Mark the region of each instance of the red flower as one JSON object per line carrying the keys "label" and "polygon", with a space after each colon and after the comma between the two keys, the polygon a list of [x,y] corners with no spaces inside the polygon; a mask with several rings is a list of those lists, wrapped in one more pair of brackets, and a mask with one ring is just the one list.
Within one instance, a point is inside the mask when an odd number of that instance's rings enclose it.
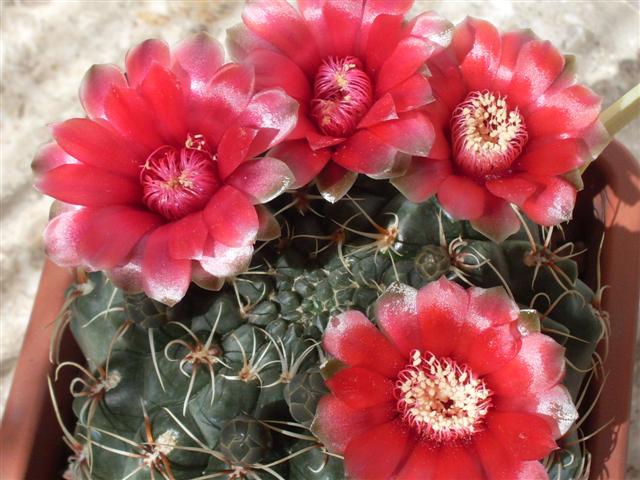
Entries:
{"label": "red flower", "polygon": [[566,432],[578,416],[567,390],[560,384],[565,370],[563,348],[547,335],[518,330],[518,306],[500,289],[464,288],[443,278],[417,291],[409,286],[394,286],[378,300],[375,309],[379,331],[364,315],[356,311],[346,312],[330,320],[323,341],[323,348],[348,366],[326,381],[331,393],[320,399],[314,428],[320,439],[330,451],[343,455],[347,474],[356,479],[492,479],[529,480],[547,478],[544,468],[538,461],[556,448],[555,440]]}
{"label": "red flower", "polygon": [[571,219],[577,189],[581,187],[577,169],[593,158],[604,147],[607,135],[599,121],[600,99],[588,88],[575,84],[573,58],[563,56],[548,42],[539,41],[529,30],[501,34],[488,22],[469,18],[456,27],[452,43],[449,49],[427,62],[432,75],[430,79],[437,102],[426,107],[437,131],[435,144],[427,158],[414,158],[405,176],[391,181],[411,200],[419,203],[436,192],[441,205],[453,218],[470,220],[476,228],[491,238],[501,241],[519,228],[518,220],[508,203],[516,204],[536,223],[549,226]]}
{"label": "red flower", "polygon": [[261,87],[281,86],[300,103],[298,125],[287,141],[271,152],[290,166],[296,177],[295,187],[300,187],[315,179],[317,187],[329,201],[335,201],[347,192],[360,172],[378,178],[393,177],[405,171],[412,155],[426,155],[431,148],[434,133],[430,122],[419,109],[433,100],[424,65],[426,60],[449,43],[452,31],[452,25],[432,13],[424,13],[404,24],[404,16],[411,6],[412,0],[298,1],[299,12],[284,0],[250,0],[243,12],[244,23],[228,30],[228,46],[233,56],[256,65],[256,83]]}
{"label": "red flower", "polygon": [[89,118],[74,118],[51,126],[55,142],[42,146],[33,163],[38,189],[64,203],[46,228],[45,241],[48,255],[58,264],[106,270],[115,284],[133,292],[143,290],[152,298],[172,305],[183,297],[191,280],[207,288],[220,288],[223,278],[244,270],[251,258],[255,239],[273,227],[273,217],[259,205],[279,194],[291,183],[293,175],[285,163],[273,158],[253,158],[276,144],[295,127],[297,103],[278,88],[256,92],[253,68],[247,65],[225,64],[222,46],[204,33],[182,42],[172,53],[164,42],[150,39],[131,49],[126,56],[126,76],[114,65],[95,65],[86,73],[80,88],[80,99]]}

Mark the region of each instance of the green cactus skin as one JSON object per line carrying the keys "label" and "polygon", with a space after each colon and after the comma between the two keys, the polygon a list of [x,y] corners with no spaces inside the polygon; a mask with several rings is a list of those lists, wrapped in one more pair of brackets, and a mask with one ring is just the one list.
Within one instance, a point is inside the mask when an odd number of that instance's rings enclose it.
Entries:
{"label": "green cactus skin", "polygon": [[[400,197],[386,183],[360,180],[348,198],[332,205],[309,194],[295,193],[298,203],[279,215],[283,237],[260,248],[249,271],[230,281],[220,292],[208,292],[193,285],[183,301],[171,309],[140,295],[124,295],[99,273],[88,274],[89,289],[70,304],[71,328],[93,376],[75,387],[74,410],[78,418],[74,438],[85,450],[72,458],[68,478],[85,478],[89,462],[93,479],[149,479],[151,470],[157,478],[247,478],[344,479],[342,459],[328,455],[311,430],[317,400],[326,392],[321,369],[327,361],[319,345],[325,325],[333,314],[356,308],[372,318],[372,304],[387,287],[398,281],[418,288],[444,275],[464,285],[487,287],[507,285],[520,306],[540,311],[527,318],[565,345],[568,363],[566,385],[577,400],[592,361],[594,349],[603,333],[601,320],[591,305],[594,294],[579,278],[573,260],[548,257],[537,229],[530,226],[536,246],[534,250],[524,230],[501,244],[492,243],[463,222],[455,222],[443,215],[434,199],[417,205]],[[551,477],[566,479],[579,475],[586,453],[575,445],[546,461]],[[275,211],[292,201],[287,194],[270,205]],[[576,441],[577,432],[569,432],[566,442]]]}

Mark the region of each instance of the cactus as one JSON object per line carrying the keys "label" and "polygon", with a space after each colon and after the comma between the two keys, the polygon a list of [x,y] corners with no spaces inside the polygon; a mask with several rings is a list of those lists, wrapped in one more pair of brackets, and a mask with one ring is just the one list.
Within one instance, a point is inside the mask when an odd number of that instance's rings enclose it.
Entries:
{"label": "cactus", "polygon": [[[349,196],[332,205],[311,191],[292,192],[271,202],[283,231],[282,237],[258,247],[250,269],[232,279],[217,293],[192,285],[184,299],[171,309],[141,294],[126,294],[114,287],[102,273],[89,273],[81,288],[72,287],[67,314],[72,332],[86,359],[86,365],[62,363],[58,368],[74,365],[81,371],[72,385],[77,425],[64,436],[74,451],[66,478],[114,479],[119,478],[255,478],[336,479],[344,477],[342,459],[328,452],[314,435],[312,426],[317,401],[327,391],[323,378],[334,366],[321,349],[322,332],[332,316],[352,308],[369,314],[377,297],[397,281],[418,288],[444,275],[464,285],[507,288],[522,308],[522,328],[541,329],[566,347],[567,373],[565,384],[578,403],[592,365],[595,345],[604,335],[602,316],[592,305],[595,293],[580,279],[570,243],[552,243],[551,230],[540,231],[525,221],[520,232],[501,244],[490,242],[464,222],[454,222],[444,215],[434,198],[419,205],[409,202],[384,183],[360,179]],[[578,424],[561,442],[567,446],[544,461],[552,478],[576,478],[588,463],[588,454],[580,447]]]}

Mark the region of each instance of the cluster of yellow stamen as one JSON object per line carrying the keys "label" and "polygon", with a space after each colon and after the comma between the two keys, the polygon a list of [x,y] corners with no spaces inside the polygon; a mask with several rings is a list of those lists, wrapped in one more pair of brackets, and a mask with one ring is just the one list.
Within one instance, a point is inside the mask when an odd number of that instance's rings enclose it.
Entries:
{"label": "cluster of yellow stamen", "polygon": [[487,389],[483,380],[476,377],[467,366],[461,365],[448,358],[439,358],[429,353],[425,355],[415,349],[411,354],[411,363],[399,375],[396,383],[395,394],[398,401],[398,408],[402,414],[404,421],[409,424],[422,436],[436,442],[456,440],[472,435],[482,428],[482,422],[491,404],[491,391]]}
{"label": "cluster of yellow stamen", "polygon": [[528,138],[524,120],[517,108],[510,110],[504,97],[490,92],[481,92],[477,91],[469,94],[463,102],[454,110],[451,121],[451,132],[457,163],[469,173],[484,175],[508,168],[516,157],[520,154]]}

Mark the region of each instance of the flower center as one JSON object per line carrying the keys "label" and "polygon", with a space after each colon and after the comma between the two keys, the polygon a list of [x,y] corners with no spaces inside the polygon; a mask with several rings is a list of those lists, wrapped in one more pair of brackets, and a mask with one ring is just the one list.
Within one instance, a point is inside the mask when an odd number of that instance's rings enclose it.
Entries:
{"label": "flower center", "polygon": [[477,177],[483,177],[498,174],[508,169],[521,152],[527,141],[528,136],[524,119],[517,108],[509,109],[505,97],[489,92],[482,92],[476,91],[469,94],[464,101],[457,106],[452,115],[451,122],[451,131],[455,162],[465,173]]}
{"label": "flower center", "polygon": [[343,137],[348,135],[354,131],[359,121],[371,106],[372,100],[372,91],[371,82],[368,76],[364,71],[360,61],[354,57],[349,56],[342,58],[329,57],[322,63],[316,75],[314,86],[314,97],[311,103],[311,113],[321,131],[328,136]]}
{"label": "flower center", "polygon": [[169,220],[176,220],[203,208],[221,184],[213,158],[206,148],[206,143],[201,136],[189,136],[184,147],[178,148],[168,145],[158,148],[147,159],[140,175],[140,179],[143,189],[143,201],[152,210],[162,215]]}
{"label": "flower center", "polygon": [[483,420],[490,406],[492,392],[488,390],[483,380],[476,377],[466,365],[460,365],[448,358],[439,358],[428,352],[424,355],[415,349],[411,354],[411,362],[398,376],[395,388],[395,395],[398,401],[397,406],[404,420],[423,437],[435,442],[450,441],[466,438],[482,429]]}

